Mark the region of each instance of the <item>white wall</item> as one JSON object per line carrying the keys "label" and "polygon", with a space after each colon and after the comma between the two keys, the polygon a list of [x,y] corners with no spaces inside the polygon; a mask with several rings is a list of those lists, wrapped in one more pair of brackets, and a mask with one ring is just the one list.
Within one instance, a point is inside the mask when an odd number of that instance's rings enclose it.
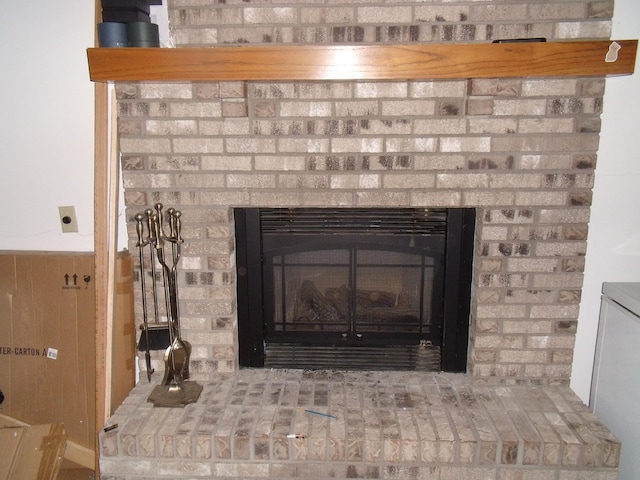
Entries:
{"label": "white wall", "polygon": [[[18,2],[4,2],[0,19],[0,115],[1,121],[0,136],[0,250],[93,251],[93,85],[89,80],[85,48],[93,45],[94,2],[85,0],[67,0],[60,2],[45,0],[23,0]],[[79,233],[62,233],[57,206],[72,205],[76,207]]]}
{"label": "white wall", "polygon": [[[637,61],[635,74],[631,76],[611,78],[607,80],[599,155],[596,171],[592,213],[590,222],[584,286],[581,300],[571,386],[584,402],[588,402],[593,364],[602,283],[614,281],[640,281],[640,65]],[[640,39],[640,2],[636,0],[615,0],[615,6],[612,39]]]}

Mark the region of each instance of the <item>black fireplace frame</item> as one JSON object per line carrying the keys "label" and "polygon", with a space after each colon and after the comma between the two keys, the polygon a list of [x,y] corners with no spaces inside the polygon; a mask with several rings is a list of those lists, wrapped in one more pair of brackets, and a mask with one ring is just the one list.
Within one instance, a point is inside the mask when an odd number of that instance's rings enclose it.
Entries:
{"label": "black fireplace frame", "polygon": [[[442,279],[443,294],[441,307],[436,309],[441,317],[440,348],[440,370],[450,372],[466,372],[469,334],[469,325],[472,269],[476,213],[475,209],[463,208],[438,209],[446,220],[444,239],[444,251]],[[265,367],[265,339],[269,333],[264,313],[269,304],[264,297],[263,269],[265,264],[263,252],[263,231],[261,224],[259,208],[234,208],[236,244],[238,335],[239,343],[239,362],[241,367]],[[378,213],[382,211],[390,211],[394,209],[377,209]],[[286,213],[294,209],[280,209]],[[344,347],[349,343],[340,342]],[[419,213],[426,209],[417,209]]]}

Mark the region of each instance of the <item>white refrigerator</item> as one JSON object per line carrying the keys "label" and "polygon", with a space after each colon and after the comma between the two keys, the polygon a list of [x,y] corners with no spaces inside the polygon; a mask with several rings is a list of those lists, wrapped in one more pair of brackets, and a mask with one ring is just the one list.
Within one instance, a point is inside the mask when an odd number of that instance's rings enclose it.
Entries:
{"label": "white refrigerator", "polygon": [[622,451],[619,472],[619,480],[640,480],[640,287],[640,283],[618,283],[612,282],[603,284],[598,332],[590,401],[590,406],[596,415],[622,442]]}

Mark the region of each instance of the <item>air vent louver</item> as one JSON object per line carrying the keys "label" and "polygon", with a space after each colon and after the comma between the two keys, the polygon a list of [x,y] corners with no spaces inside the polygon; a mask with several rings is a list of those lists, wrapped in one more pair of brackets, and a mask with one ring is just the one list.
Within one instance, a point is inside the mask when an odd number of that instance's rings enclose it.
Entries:
{"label": "air vent louver", "polygon": [[263,234],[275,233],[306,234],[321,233],[325,234],[332,233],[338,234],[343,233],[355,234],[360,233],[400,234],[405,235],[444,235],[446,231],[446,209],[439,208],[427,209],[397,209],[393,208],[383,209],[338,208],[332,209],[320,208],[272,209],[260,209],[260,220]]}

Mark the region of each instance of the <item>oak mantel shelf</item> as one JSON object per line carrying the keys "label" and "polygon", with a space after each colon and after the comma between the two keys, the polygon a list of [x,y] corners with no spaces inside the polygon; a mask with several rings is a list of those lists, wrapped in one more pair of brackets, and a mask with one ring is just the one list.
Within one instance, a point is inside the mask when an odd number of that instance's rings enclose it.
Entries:
{"label": "oak mantel shelf", "polygon": [[351,45],[262,45],[227,46],[204,48],[89,48],[88,53],[90,77],[91,81],[222,81],[245,80],[263,81],[322,80],[385,80],[534,77],[599,76],[633,74],[638,40],[620,40],[615,42],[620,46],[617,61],[606,62],[605,58],[612,44],[611,40],[549,42],[441,44]]}

